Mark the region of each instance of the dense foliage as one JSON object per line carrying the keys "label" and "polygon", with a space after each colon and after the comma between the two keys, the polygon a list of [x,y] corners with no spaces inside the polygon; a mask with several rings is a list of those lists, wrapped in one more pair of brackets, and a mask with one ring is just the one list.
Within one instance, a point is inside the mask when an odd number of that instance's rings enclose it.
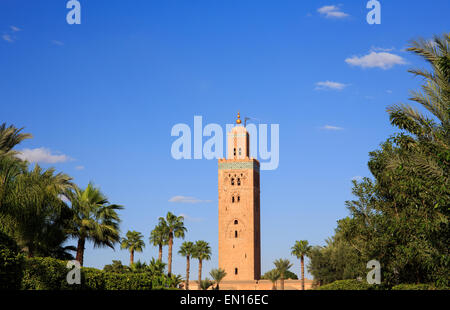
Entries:
{"label": "dense foliage", "polygon": [[19,289],[21,285],[22,273],[23,257],[20,253],[19,249],[15,241],[4,233],[0,232],[0,289]]}
{"label": "dense foliage", "polygon": [[329,240],[325,247],[313,249],[309,270],[319,282],[326,283],[341,279],[346,279],[364,276],[366,263],[374,258],[381,263],[382,281],[384,285],[393,286],[402,283],[433,283],[438,287],[445,287],[449,286],[450,270],[450,257],[449,252],[450,236],[449,217],[450,195],[449,177],[450,167],[450,35],[445,35],[431,40],[421,40],[412,42],[408,50],[421,56],[431,65],[432,71],[420,70],[410,70],[414,75],[422,77],[425,81],[421,92],[412,92],[411,100],[421,105],[431,116],[426,116],[408,104],[388,107],[391,123],[402,131],[382,143],[380,149],[370,153],[369,167],[374,179],[364,178],[358,182],[353,180],[353,194],[356,199],[345,203],[351,215],[339,221],[335,236]]}
{"label": "dense foliage", "polygon": [[67,262],[51,258],[31,258],[26,260],[22,285],[22,289],[35,290],[139,290],[162,289],[172,289],[177,288],[181,281],[180,277],[174,275],[170,276],[162,274],[154,274],[148,271],[136,273],[132,272],[119,273],[102,271],[94,268],[81,268],[81,285],[74,284],[69,285],[66,279],[69,270],[66,266]]}
{"label": "dense foliage", "polygon": [[318,290],[367,290],[371,288],[372,287],[368,284],[364,282],[356,280],[341,280],[325,285],[319,287]]}

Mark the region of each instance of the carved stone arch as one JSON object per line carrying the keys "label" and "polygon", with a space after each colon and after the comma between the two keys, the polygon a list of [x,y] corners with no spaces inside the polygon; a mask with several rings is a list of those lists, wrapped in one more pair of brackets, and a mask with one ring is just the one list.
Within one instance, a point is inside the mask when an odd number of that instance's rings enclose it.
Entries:
{"label": "carved stone arch", "polygon": [[[235,237],[235,231],[239,232],[238,233],[238,238],[241,238],[242,232],[243,234],[246,230],[247,226],[245,222],[239,217],[233,217],[233,218],[227,225],[226,231],[225,233],[225,237],[229,239],[234,239]],[[237,224],[235,224],[235,221],[237,221]]]}
{"label": "carved stone arch", "polygon": [[231,192],[230,195],[230,202],[232,201],[232,197],[234,197],[235,198],[234,203],[235,204],[241,202],[237,199],[238,195],[239,197],[241,196],[240,191],[235,190]]}

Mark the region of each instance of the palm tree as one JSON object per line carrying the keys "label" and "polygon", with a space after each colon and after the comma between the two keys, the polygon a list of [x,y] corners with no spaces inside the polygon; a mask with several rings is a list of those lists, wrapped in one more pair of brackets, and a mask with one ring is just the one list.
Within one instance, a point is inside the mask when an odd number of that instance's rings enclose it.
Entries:
{"label": "palm tree", "polygon": [[163,275],[165,270],[166,264],[164,263],[160,260],[155,260],[153,257],[148,266],[148,268],[149,272],[153,275]]}
{"label": "palm tree", "polygon": [[[450,34],[446,34],[441,37],[436,36],[431,40],[427,40],[421,39],[416,41],[412,41],[410,46],[407,50],[421,56],[431,65],[432,71],[416,69],[409,70],[409,72],[417,76],[424,78],[425,82],[422,86],[422,92],[412,91],[410,100],[418,103],[428,111],[434,119],[424,115],[410,105],[395,105],[388,107],[387,111],[390,115],[390,119],[392,124],[409,133],[417,138],[415,141],[409,138],[403,138],[410,148],[421,141],[431,144],[443,153],[448,153],[450,149],[450,42]],[[439,178],[444,177],[446,182],[448,182],[448,162],[444,165],[439,165],[439,161],[420,152],[415,152],[410,155],[408,163],[412,164],[412,169],[421,171],[425,174],[434,178]],[[398,159],[392,159],[390,166],[398,166],[405,162]]]}
{"label": "palm tree", "polygon": [[203,260],[210,260],[211,250],[210,246],[209,245],[206,241],[200,240],[195,242],[194,251],[191,257],[198,259],[199,262],[198,267],[198,281],[199,285],[201,284],[202,268],[202,264]]}
{"label": "palm tree", "polygon": [[302,290],[305,290],[304,266],[304,257],[309,255],[309,254],[311,250],[311,246],[309,246],[308,241],[304,240],[300,240],[302,241],[296,241],[294,247],[293,245],[291,254],[300,259],[301,263],[301,274],[302,286]]}
{"label": "palm tree", "polygon": [[219,290],[219,285],[220,283],[226,275],[227,274],[224,269],[220,268],[216,269],[214,269],[210,271],[210,274],[212,278],[213,278],[216,283],[216,290]]}
{"label": "palm tree", "polygon": [[66,175],[61,173],[55,174],[55,170],[52,168],[46,170],[42,169],[38,164],[30,171],[23,171],[17,175],[11,180],[3,200],[6,210],[2,210],[0,218],[0,222],[3,231],[7,232],[16,239],[17,242],[27,254],[30,258],[37,253],[49,255],[53,252],[58,252],[58,249],[66,239],[65,230],[70,219],[71,215],[69,207],[62,201],[61,195],[67,192],[72,187],[71,178]]}
{"label": "palm tree", "polygon": [[130,269],[132,272],[139,273],[145,272],[148,268],[148,267],[145,262],[141,262],[139,259],[138,261],[130,265]]}
{"label": "palm tree", "polygon": [[275,266],[280,275],[281,289],[282,290],[284,290],[284,285],[285,275],[288,270],[292,267],[292,265],[288,259],[277,259],[279,260],[274,261]]}
{"label": "palm tree", "polygon": [[186,257],[186,290],[189,290],[189,284],[190,266],[190,258],[192,255],[194,251],[194,243],[192,242],[183,242],[178,253],[183,256]]}
{"label": "palm tree", "polygon": [[272,290],[276,290],[276,281],[280,278],[280,274],[278,270],[277,269],[273,269],[266,273],[265,275],[267,278],[267,279],[271,281],[273,285],[272,288]]}
{"label": "palm tree", "polygon": [[32,138],[32,134],[22,133],[21,132],[23,128],[18,129],[12,125],[6,128],[6,123],[0,124],[0,156],[11,155],[15,155],[18,153],[12,150],[15,146],[21,142],[26,139]]}
{"label": "palm tree", "polygon": [[200,282],[199,286],[201,290],[208,290],[208,288],[212,286],[214,282],[210,280],[207,278],[203,279],[205,280],[200,281]]}
{"label": "palm tree", "polygon": [[168,211],[166,218],[161,217],[159,218],[160,224],[167,231],[168,235],[168,275],[170,275],[172,270],[172,258],[173,238],[183,238],[184,240],[185,233],[187,230],[184,224],[184,216],[177,216]]}
{"label": "palm tree", "polygon": [[149,240],[152,245],[154,246],[158,246],[159,248],[159,252],[158,261],[162,261],[163,246],[168,244],[168,233],[165,226],[159,225],[154,226],[156,227],[151,231],[151,232]]}
{"label": "palm tree", "polygon": [[116,211],[124,208],[120,205],[110,204],[105,196],[90,182],[86,189],[82,190],[76,187],[73,193],[70,197],[74,214],[71,228],[69,232],[73,237],[78,238],[76,260],[83,266],[85,244],[86,240],[94,242],[94,247],[101,247],[106,246],[114,249],[114,244],[120,240],[119,231],[119,227],[120,219]]}
{"label": "palm tree", "polygon": [[143,235],[139,232],[135,231],[128,231],[125,238],[122,239],[121,246],[122,249],[128,249],[130,252],[130,268],[134,263],[134,252],[142,252],[142,251],[145,246],[145,244],[142,239],[143,239]]}

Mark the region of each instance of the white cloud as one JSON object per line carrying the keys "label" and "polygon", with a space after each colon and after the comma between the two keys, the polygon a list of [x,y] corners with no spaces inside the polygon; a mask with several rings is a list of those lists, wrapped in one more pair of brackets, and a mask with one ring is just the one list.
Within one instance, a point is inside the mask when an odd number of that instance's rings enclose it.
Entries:
{"label": "white cloud", "polygon": [[17,32],[22,30],[21,29],[15,26],[10,26],[10,27],[13,32]]}
{"label": "white cloud", "polygon": [[178,203],[191,203],[193,204],[198,203],[211,202],[211,200],[202,200],[194,197],[186,196],[175,196],[171,198],[170,197],[169,202]]}
{"label": "white cloud", "polygon": [[83,170],[86,168],[84,166],[80,165],[78,166],[76,166],[75,169],[78,170]]}
{"label": "white cloud", "polygon": [[6,41],[11,43],[14,42],[14,41],[10,35],[6,34],[4,34],[3,36],[2,34],[2,39]]}
{"label": "white cloud", "polygon": [[72,159],[66,155],[62,154],[53,154],[48,148],[40,147],[42,148],[28,149],[24,149],[20,151],[17,157],[23,160],[25,160],[31,163],[59,163],[66,162]]}
{"label": "white cloud", "polygon": [[361,57],[355,56],[346,59],[345,62],[353,66],[358,66],[364,68],[380,68],[386,70],[391,68],[396,65],[403,65],[407,62],[401,57],[397,55],[391,53],[383,52],[376,52],[372,51],[367,55]]}
{"label": "white cloud", "polygon": [[320,82],[316,83],[316,90],[323,90],[327,89],[336,90],[341,90],[348,86],[349,85],[337,82],[329,81],[323,81],[325,82]]}
{"label": "white cloud", "polygon": [[391,90],[386,90],[386,93],[391,94],[394,92]]}
{"label": "white cloud", "polygon": [[322,127],[321,128],[321,129],[326,130],[335,131],[339,131],[344,129],[345,128],[330,125],[326,125]]}
{"label": "white cloud", "polygon": [[318,9],[317,11],[321,14],[325,16],[327,18],[336,18],[340,19],[341,18],[345,18],[349,16],[349,14],[342,12],[340,8],[338,6],[332,5],[327,5],[329,6],[324,6]]}

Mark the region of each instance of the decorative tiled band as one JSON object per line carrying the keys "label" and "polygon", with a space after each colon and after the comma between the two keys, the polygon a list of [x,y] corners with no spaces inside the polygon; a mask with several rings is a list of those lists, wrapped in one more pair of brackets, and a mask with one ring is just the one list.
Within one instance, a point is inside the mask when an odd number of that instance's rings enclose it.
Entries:
{"label": "decorative tiled band", "polygon": [[259,170],[259,164],[258,166],[257,162],[251,161],[249,162],[227,162],[219,163],[219,170],[226,170],[245,169],[252,169],[260,171]]}

